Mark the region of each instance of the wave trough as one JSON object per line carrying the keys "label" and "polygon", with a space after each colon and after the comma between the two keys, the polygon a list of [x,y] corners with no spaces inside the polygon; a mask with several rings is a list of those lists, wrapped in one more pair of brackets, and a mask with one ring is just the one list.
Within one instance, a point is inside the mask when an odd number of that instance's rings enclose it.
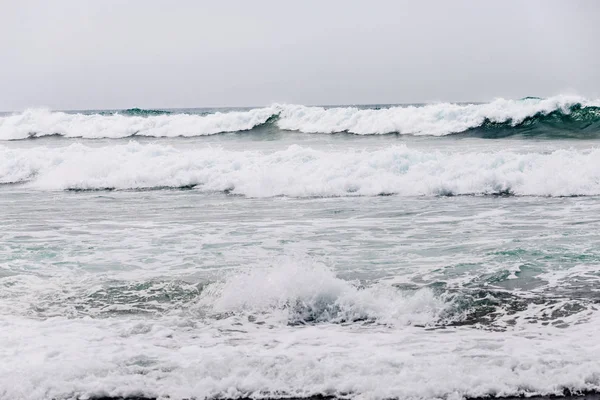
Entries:
{"label": "wave trough", "polygon": [[461,104],[443,103],[418,106],[397,106],[379,109],[351,107],[312,107],[300,105],[275,105],[243,111],[216,112],[204,115],[153,110],[131,109],[113,113],[88,114],[57,112],[46,110],[27,110],[19,114],[0,117],[0,140],[16,140],[53,135],[91,139],[104,138],[121,138],[135,136],[160,137],[191,137],[252,130],[265,124],[274,124],[278,129],[308,133],[349,133],[359,135],[396,134],[441,136],[463,132],[485,137],[502,137],[518,134],[522,135],[579,136],[590,137],[600,132],[600,102],[573,96],[557,96],[546,99],[528,98],[517,100],[498,99],[486,104]]}

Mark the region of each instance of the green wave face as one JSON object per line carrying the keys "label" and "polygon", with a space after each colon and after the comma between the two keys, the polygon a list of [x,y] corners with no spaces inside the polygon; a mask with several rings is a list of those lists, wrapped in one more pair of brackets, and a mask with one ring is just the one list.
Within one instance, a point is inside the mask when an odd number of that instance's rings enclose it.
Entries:
{"label": "green wave face", "polygon": [[547,114],[539,113],[525,119],[521,122],[516,124],[511,120],[501,123],[485,120],[481,126],[473,128],[458,134],[459,135],[496,139],[514,136],[547,138],[558,139],[562,138],[571,139],[577,138],[586,139],[600,138],[600,107],[595,107],[591,106],[585,107],[577,104],[570,107],[569,111],[555,110]]}

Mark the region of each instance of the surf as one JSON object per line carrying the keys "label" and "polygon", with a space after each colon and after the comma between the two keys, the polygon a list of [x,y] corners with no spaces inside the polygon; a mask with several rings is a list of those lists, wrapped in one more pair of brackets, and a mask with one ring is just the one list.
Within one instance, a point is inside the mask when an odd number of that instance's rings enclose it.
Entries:
{"label": "surf", "polygon": [[159,138],[197,137],[236,132],[242,132],[251,134],[263,126],[271,126],[282,131],[321,134],[387,135],[439,136],[457,135],[496,139],[508,137],[571,138],[593,139],[600,138],[600,100],[590,100],[576,96],[561,95],[544,99],[530,97],[517,100],[497,99],[488,103],[443,103],[377,107],[361,106],[351,107],[343,106],[321,107],[286,104],[275,104],[265,107],[242,110],[219,111],[215,112],[200,109],[183,111],[129,109],[120,111],[80,112],[57,112],[44,109],[33,109],[0,117],[0,140],[19,140],[51,136],[88,139],[113,139],[139,136]]}
{"label": "surf", "polygon": [[411,196],[499,195],[506,196],[600,196],[600,149],[560,149],[549,152],[521,152],[506,150],[435,151],[414,149],[405,145],[397,145],[368,150],[338,149],[318,149],[296,145],[274,151],[231,150],[215,147],[181,149],[159,143],[143,144],[131,141],[127,144],[95,147],[79,143],[61,147],[12,148],[0,145],[0,183],[17,184],[27,190],[139,190],[180,188],[206,194],[215,193],[261,198],[282,196],[295,198],[375,196],[388,195]]}

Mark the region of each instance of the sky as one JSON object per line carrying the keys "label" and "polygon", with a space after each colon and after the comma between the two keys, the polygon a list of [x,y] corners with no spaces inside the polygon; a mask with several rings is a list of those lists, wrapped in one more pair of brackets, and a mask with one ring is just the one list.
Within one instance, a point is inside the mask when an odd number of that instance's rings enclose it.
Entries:
{"label": "sky", "polygon": [[497,98],[545,97],[563,93],[600,98],[600,0],[407,1],[399,0],[308,0],[296,1],[254,0],[250,1],[84,0],[0,0],[0,110],[11,111],[40,107],[55,109],[177,108],[188,107],[253,106],[281,103],[315,105],[487,101]]}

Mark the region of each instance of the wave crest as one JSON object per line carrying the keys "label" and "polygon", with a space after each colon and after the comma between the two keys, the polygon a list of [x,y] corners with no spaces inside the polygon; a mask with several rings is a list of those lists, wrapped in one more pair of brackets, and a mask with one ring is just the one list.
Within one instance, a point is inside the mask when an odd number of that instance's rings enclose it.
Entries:
{"label": "wave crest", "polygon": [[97,114],[73,114],[61,112],[52,112],[48,110],[28,110],[22,113],[4,117],[0,117],[0,140],[15,140],[54,135],[69,137],[93,139],[104,138],[121,138],[135,136],[162,137],[178,137],[210,135],[227,132],[245,131],[265,123],[277,113],[277,107],[269,107],[243,111],[235,111],[224,113],[218,112],[206,115],[180,114],[166,114],[159,111],[132,109],[124,112],[107,115]]}
{"label": "wave crest", "polygon": [[528,98],[517,100],[498,99],[486,104],[459,104],[443,103],[418,106],[399,106],[377,109],[350,107],[311,107],[299,105],[275,105],[243,111],[217,112],[205,115],[174,113],[158,110],[131,109],[111,114],[75,114],[42,110],[28,110],[23,113],[0,117],[0,140],[15,140],[52,135],[86,138],[120,138],[133,136],[166,137],[190,137],[251,130],[265,124],[275,124],[279,129],[309,133],[349,133],[359,135],[396,134],[441,136],[463,132],[484,137],[503,137],[517,134],[561,136],[596,135],[600,130],[600,101],[592,101],[572,96],[557,96],[546,99]]}
{"label": "wave crest", "polygon": [[425,325],[434,322],[446,306],[443,301],[436,298],[430,289],[422,289],[414,293],[404,293],[390,285],[378,284],[363,288],[356,282],[350,282],[338,278],[332,270],[319,263],[286,259],[266,268],[254,268],[232,274],[221,281],[209,285],[203,290],[199,304],[211,313],[224,314],[247,314],[252,319],[274,316],[290,324],[363,322],[373,322],[395,325]]}
{"label": "wave crest", "polygon": [[282,129],[295,130],[308,133],[338,133],[345,132],[360,135],[389,134],[394,133],[403,134],[441,136],[492,127],[514,128],[550,122],[560,122],[563,129],[577,130],[582,128],[572,123],[591,123],[600,128],[600,110],[597,104],[578,97],[558,96],[546,99],[527,98],[520,100],[512,100],[498,99],[490,103],[482,104],[456,104],[444,103],[419,106],[393,107],[383,109],[329,108],[297,106],[287,106],[281,113],[278,124]]}

